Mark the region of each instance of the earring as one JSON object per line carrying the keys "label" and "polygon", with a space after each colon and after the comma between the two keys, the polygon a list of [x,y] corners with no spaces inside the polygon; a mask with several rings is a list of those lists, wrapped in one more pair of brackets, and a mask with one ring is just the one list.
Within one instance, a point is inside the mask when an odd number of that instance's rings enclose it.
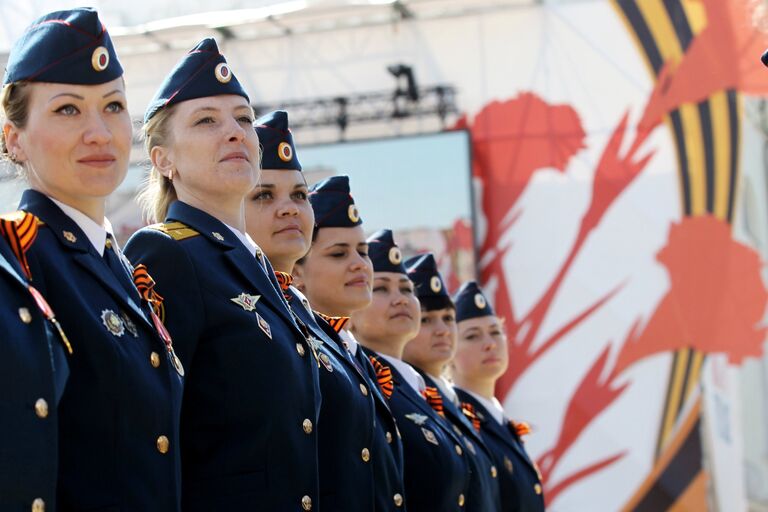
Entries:
{"label": "earring", "polygon": [[171,183],[173,182],[174,173],[174,169],[172,168],[169,173],[168,178]]}

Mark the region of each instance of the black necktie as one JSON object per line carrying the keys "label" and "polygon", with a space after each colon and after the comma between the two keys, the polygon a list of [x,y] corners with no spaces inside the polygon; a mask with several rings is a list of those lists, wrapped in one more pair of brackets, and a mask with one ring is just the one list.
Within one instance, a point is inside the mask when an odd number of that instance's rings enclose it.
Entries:
{"label": "black necktie", "polygon": [[129,277],[128,271],[117,252],[114,241],[112,240],[111,235],[108,234],[106,240],[103,258],[107,265],[131,298],[135,300],[138,292]]}

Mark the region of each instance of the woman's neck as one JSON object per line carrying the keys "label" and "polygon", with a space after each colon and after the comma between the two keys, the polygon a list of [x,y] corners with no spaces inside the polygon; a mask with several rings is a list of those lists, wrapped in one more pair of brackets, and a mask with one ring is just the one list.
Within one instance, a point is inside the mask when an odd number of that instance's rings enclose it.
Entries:
{"label": "woman's neck", "polygon": [[402,360],[403,351],[407,341],[403,341],[394,339],[373,339],[367,338],[361,335],[352,327],[351,331],[359,343],[365,347],[375,352],[389,356],[397,359]]}
{"label": "woman's neck", "polygon": [[177,187],[177,196],[179,200],[205,212],[231,227],[236,229],[242,233],[246,232],[244,202],[245,196],[241,196],[228,198],[214,197],[202,197],[198,194]]}
{"label": "woman's neck", "polygon": [[470,391],[489,400],[495,396],[495,379],[477,378],[473,379],[454,373],[453,376],[454,383],[459,387],[468,391]]}

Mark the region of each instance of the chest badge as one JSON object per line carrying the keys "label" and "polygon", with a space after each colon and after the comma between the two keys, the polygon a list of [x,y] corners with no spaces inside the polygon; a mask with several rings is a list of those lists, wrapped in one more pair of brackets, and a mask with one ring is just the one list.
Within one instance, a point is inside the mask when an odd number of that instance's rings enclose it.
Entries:
{"label": "chest badge", "polygon": [[257,301],[262,297],[259,295],[250,295],[243,292],[239,296],[229,299],[233,302],[241,307],[246,311],[251,312],[255,310]]}
{"label": "chest badge", "polygon": [[255,314],[257,319],[257,322],[262,331],[265,333],[270,340],[272,339],[271,330],[271,328],[268,322],[260,315],[259,315],[257,311]]}
{"label": "chest badge", "polygon": [[135,338],[139,337],[138,336],[138,330],[136,325],[130,318],[127,313],[121,311],[121,318],[127,331]]}
{"label": "chest badge", "polygon": [[427,441],[435,445],[439,445],[439,443],[434,433],[430,430],[424,427],[421,428],[421,429],[424,436]]}
{"label": "chest badge", "polygon": [[420,426],[424,425],[426,421],[428,418],[428,416],[422,414],[414,413],[410,413],[405,415],[406,418],[412,421],[417,425]]}
{"label": "chest badge", "polygon": [[103,310],[101,314],[101,318],[103,323],[109,332],[118,337],[122,336],[125,331],[125,326],[123,321],[118,314],[111,310]]}

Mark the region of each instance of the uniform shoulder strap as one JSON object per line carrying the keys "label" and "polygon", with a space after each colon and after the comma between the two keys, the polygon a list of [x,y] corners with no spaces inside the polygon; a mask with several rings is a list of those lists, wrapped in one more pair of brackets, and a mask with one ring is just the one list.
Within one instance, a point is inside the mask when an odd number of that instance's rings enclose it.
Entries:
{"label": "uniform shoulder strap", "polygon": [[170,222],[168,223],[159,223],[148,226],[148,228],[163,232],[175,240],[178,241],[194,237],[199,236],[199,232],[180,222]]}

